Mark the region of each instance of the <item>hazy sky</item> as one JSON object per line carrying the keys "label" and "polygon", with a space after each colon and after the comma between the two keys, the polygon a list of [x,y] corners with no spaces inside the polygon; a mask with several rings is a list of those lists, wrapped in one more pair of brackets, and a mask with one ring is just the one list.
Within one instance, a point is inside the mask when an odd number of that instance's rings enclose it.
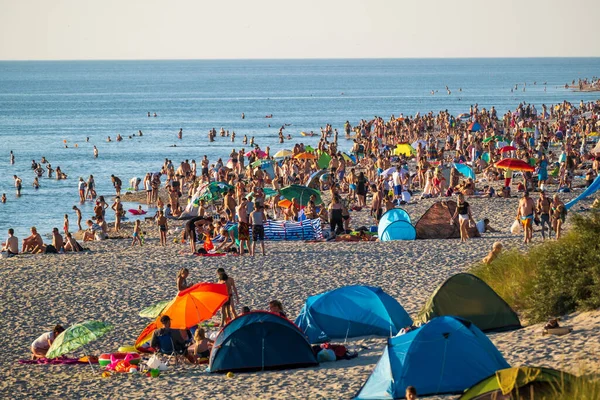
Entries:
{"label": "hazy sky", "polygon": [[209,0],[0,0],[0,60],[54,59],[213,59],[236,58],[381,58],[426,57],[487,57],[600,56],[600,30],[597,25],[598,0],[329,0]]}

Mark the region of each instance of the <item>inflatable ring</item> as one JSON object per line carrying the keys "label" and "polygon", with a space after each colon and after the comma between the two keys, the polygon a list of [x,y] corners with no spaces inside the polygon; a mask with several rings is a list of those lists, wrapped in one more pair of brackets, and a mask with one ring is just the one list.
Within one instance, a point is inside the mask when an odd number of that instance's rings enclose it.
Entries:
{"label": "inflatable ring", "polygon": [[138,353],[138,350],[133,346],[123,346],[118,348],[118,352],[121,353]]}
{"label": "inflatable ring", "polygon": [[101,367],[105,367],[111,364],[111,356],[118,360],[124,360],[127,354],[132,354],[133,358],[129,363],[133,365],[138,365],[141,361],[141,356],[137,352],[135,353],[116,352],[111,354],[102,354],[98,359],[98,363]]}

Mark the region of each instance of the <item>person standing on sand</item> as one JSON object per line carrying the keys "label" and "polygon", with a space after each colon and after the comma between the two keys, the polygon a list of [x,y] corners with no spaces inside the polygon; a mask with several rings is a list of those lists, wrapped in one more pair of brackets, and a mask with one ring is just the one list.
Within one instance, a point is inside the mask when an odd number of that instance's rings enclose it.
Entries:
{"label": "person standing on sand", "polygon": [[381,218],[382,214],[382,195],[381,190],[379,190],[375,184],[371,184],[371,190],[373,194],[372,198],[371,209],[371,216],[375,219],[375,223],[378,224]]}
{"label": "person standing on sand", "polygon": [[111,207],[114,210],[115,214],[115,219],[114,232],[119,232],[121,225],[121,219],[123,215],[123,207],[119,196],[115,197],[115,201]]}
{"label": "person standing on sand", "polygon": [[166,246],[167,240],[168,223],[167,219],[164,215],[164,211],[158,211],[157,225],[159,229],[160,237],[160,242],[161,246]]}
{"label": "person standing on sand", "polygon": [[136,220],[134,224],[132,238],[133,236],[132,245],[130,246],[134,247],[136,243],[139,243],[140,247],[142,246],[142,243],[140,235],[141,235],[140,220]]}
{"label": "person standing on sand", "polygon": [[114,189],[115,187],[116,196],[120,196],[120,191],[122,186],[122,182],[120,178],[114,175],[111,175],[111,179]]}
{"label": "person standing on sand", "polygon": [[244,253],[244,245],[250,252],[249,239],[249,225],[247,204],[249,200],[244,197],[241,203],[237,208],[238,226],[238,239],[240,243],[239,253],[242,257]]}
{"label": "person standing on sand", "polygon": [[552,228],[550,220],[550,211],[552,200],[546,196],[545,191],[541,191],[536,205],[536,209],[537,213],[540,217],[541,227],[542,239],[545,240],[545,235],[547,229],[548,231],[548,237],[551,238]]}
{"label": "person standing on sand", "polygon": [[22,184],[22,180],[17,175],[13,175],[15,185],[17,196],[20,196],[21,194]]}
{"label": "person standing on sand", "polygon": [[517,220],[523,225],[524,231],[524,243],[526,244],[531,242],[533,231],[533,222],[535,214],[535,204],[533,200],[529,195],[529,191],[525,191],[522,198],[519,201],[517,216]]}
{"label": "person standing on sand", "polygon": [[236,301],[238,303],[240,303],[238,291],[233,278],[228,276],[223,268],[218,268],[217,273],[218,283],[226,285],[229,298],[223,305],[221,310],[222,314],[221,319],[221,327],[231,320],[237,318],[237,314],[235,308],[235,304],[233,297],[235,293]]}
{"label": "person standing on sand", "polygon": [[457,216],[459,220],[460,235],[461,237],[461,243],[465,243],[469,237],[468,232],[468,226],[471,222],[474,226],[476,224],[473,220],[471,211],[469,203],[465,201],[464,195],[462,193],[458,195],[458,198],[456,210],[449,224],[455,224]]}
{"label": "person standing on sand", "polygon": [[189,272],[188,268],[181,268],[178,273],[176,281],[177,285],[177,288],[179,292],[187,289],[193,285],[187,282],[188,275],[189,277]]}
{"label": "person standing on sand", "polygon": [[260,241],[260,244],[263,257],[266,255],[264,241],[264,222],[266,219],[264,211],[263,205],[259,203],[255,209],[250,215],[250,222],[252,226],[253,244],[252,242],[251,248],[250,255],[254,256],[257,241]]}
{"label": "person standing on sand", "polygon": [[71,208],[75,211],[77,218],[77,220],[78,230],[82,230],[81,222],[82,218],[81,210],[76,206],[74,206]]}
{"label": "person standing on sand", "polygon": [[557,193],[553,197],[553,201],[551,207],[552,225],[556,235],[556,240],[559,240],[561,236],[562,225],[563,225],[566,219],[567,211],[565,205],[559,197]]}

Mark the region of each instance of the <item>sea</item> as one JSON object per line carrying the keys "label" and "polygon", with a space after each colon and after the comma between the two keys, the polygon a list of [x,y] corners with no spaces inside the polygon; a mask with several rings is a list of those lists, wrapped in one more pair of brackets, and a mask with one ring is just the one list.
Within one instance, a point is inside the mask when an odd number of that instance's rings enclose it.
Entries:
{"label": "sea", "polygon": [[[511,59],[346,59],[324,60],[192,60],[136,61],[0,61],[0,193],[6,193],[7,202],[0,205],[0,241],[4,241],[7,229],[13,227],[20,238],[28,236],[30,226],[36,226],[42,235],[48,235],[53,227],[63,228],[63,215],[68,213],[72,231],[75,224],[74,204],[82,209],[84,221],[93,214],[93,203],[79,204],[77,180],[94,174],[98,193],[111,202],[114,194],[110,178],[112,173],[121,178],[126,189],[130,179],[159,170],[166,157],[176,165],[186,159],[199,161],[206,154],[213,163],[220,157],[226,162],[232,149],[249,148],[241,143],[244,135],[262,147],[270,146],[272,154],[297,142],[315,145],[319,137],[300,137],[300,132],[318,131],[328,123],[342,133],[345,120],[357,125],[359,120],[447,110],[456,115],[468,111],[472,103],[487,108],[494,106],[500,112],[515,109],[520,102],[535,104],[539,108],[564,101],[577,102],[600,99],[600,93],[578,93],[563,87],[574,79],[600,75],[600,58],[545,58]],[[33,188],[32,160],[40,161],[43,157],[67,174],[67,180],[43,177],[37,190]],[[208,143],[208,132],[212,127],[219,131],[221,127],[237,134],[235,142],[217,135],[216,142]],[[278,144],[278,130],[282,125],[293,140]],[[13,174],[23,179],[22,196],[16,197]],[[350,149],[351,143],[340,134],[342,151]],[[93,145],[98,147],[99,157],[93,158]],[[15,154],[15,164],[10,164],[10,150]],[[176,136],[180,128],[184,130],[182,140]],[[124,138],[121,142],[113,141],[118,133]],[[115,217],[109,211],[107,218],[110,223]],[[136,204],[125,204],[126,208],[136,208]],[[140,129],[144,136],[133,136]]]}

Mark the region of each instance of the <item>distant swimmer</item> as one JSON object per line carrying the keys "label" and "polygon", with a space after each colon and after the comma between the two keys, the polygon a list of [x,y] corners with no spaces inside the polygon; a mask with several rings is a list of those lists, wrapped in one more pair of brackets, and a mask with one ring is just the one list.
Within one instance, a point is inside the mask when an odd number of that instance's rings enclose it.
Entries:
{"label": "distant swimmer", "polygon": [[273,114],[268,114],[270,115],[266,115],[265,118],[273,118]]}
{"label": "distant swimmer", "polygon": [[462,92],[462,88],[459,88],[459,92]]}
{"label": "distant swimmer", "polygon": [[289,133],[287,136],[287,140],[291,140],[292,138],[292,137]]}
{"label": "distant swimmer", "polygon": [[182,134],[182,129],[181,127],[178,133],[178,139],[182,140],[180,139],[182,139],[183,132]]}
{"label": "distant swimmer", "polygon": [[243,142],[243,144],[247,144],[248,142],[248,140],[247,135],[244,135]]}
{"label": "distant swimmer", "polygon": [[15,162],[15,157],[13,152],[11,149],[10,154],[10,164],[14,164]]}
{"label": "distant swimmer", "polygon": [[40,162],[44,164],[48,162],[47,161],[45,157],[46,156],[42,156],[41,160]]}
{"label": "distant swimmer", "polygon": [[111,142],[112,141],[110,136],[108,136],[107,141],[107,142]]}
{"label": "distant swimmer", "polygon": [[7,197],[6,199],[6,195],[7,194],[3,193],[0,201],[4,204],[5,202],[6,204]]}
{"label": "distant swimmer", "polygon": [[151,113],[149,111],[147,114],[148,117],[151,117]]}
{"label": "distant swimmer", "polygon": [[96,146],[94,144],[93,149],[94,158],[98,158],[98,150]]}
{"label": "distant swimmer", "polygon": [[138,134],[140,137],[143,136],[142,131],[140,130],[138,130]]}
{"label": "distant swimmer", "polygon": [[242,113],[241,115],[241,119],[245,119],[245,113]]}
{"label": "distant swimmer", "polygon": [[122,137],[120,134],[117,134],[116,140],[119,142],[122,141],[123,138]]}
{"label": "distant swimmer", "polygon": [[526,90],[525,86],[524,88],[523,86],[523,92],[527,91]]}
{"label": "distant swimmer", "polygon": [[89,137],[86,137],[86,142],[89,142]]}
{"label": "distant swimmer", "polygon": [[157,117],[157,113],[156,112],[152,115],[155,117]]}
{"label": "distant swimmer", "polygon": [[435,94],[434,90],[431,90],[430,94],[433,95]]}
{"label": "distant swimmer", "polygon": [[13,175],[14,182],[16,190],[17,196],[19,196],[21,195],[22,181],[17,175]]}
{"label": "distant swimmer", "polygon": [[451,91],[449,90],[447,90],[448,95],[451,95]]}

